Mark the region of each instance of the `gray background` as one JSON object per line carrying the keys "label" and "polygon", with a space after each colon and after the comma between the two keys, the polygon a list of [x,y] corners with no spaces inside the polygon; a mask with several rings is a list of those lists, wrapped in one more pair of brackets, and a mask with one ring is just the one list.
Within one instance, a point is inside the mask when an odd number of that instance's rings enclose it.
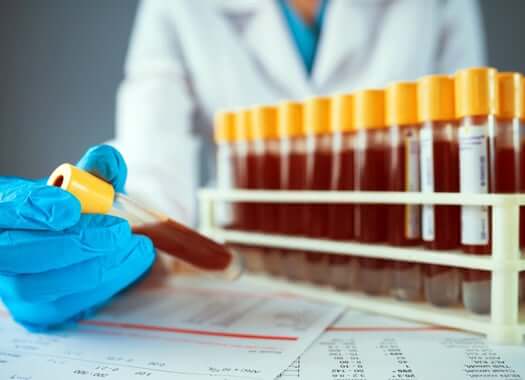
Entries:
{"label": "gray background", "polygon": [[[2,0],[0,4],[0,175],[14,175],[37,177],[46,175],[51,168],[64,161],[73,161],[89,146],[113,137],[115,91],[122,77],[124,58],[137,4],[137,0]],[[501,70],[525,71],[525,50],[521,39],[525,36],[525,0],[481,0],[488,46],[489,64]]]}

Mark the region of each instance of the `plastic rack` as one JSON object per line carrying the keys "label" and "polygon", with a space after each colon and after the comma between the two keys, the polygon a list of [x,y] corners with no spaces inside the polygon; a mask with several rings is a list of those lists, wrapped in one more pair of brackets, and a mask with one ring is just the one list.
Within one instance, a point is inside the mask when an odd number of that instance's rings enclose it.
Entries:
{"label": "plastic rack", "polygon": [[[469,194],[447,193],[299,191],[276,191],[242,190],[223,191],[212,189],[202,189],[199,193],[199,199],[201,231],[211,237],[221,241],[259,246],[286,248],[383,259],[450,266],[491,271],[491,310],[489,315],[475,315],[459,307],[440,308],[424,302],[399,301],[392,298],[371,296],[351,291],[337,291],[329,288],[262,275],[252,275],[256,281],[269,287],[336,302],[355,308],[401,318],[469,331],[485,335],[490,342],[504,344],[521,344],[525,333],[525,311],[520,313],[519,294],[519,271],[525,271],[525,258],[521,257],[519,246],[519,206],[525,204],[525,195],[511,194]],[[485,256],[468,255],[457,251],[434,251],[418,247],[414,248],[393,247],[385,245],[366,244],[238,231],[221,229],[215,222],[214,211],[216,203],[234,201],[276,203],[366,203],[401,204],[471,205],[492,207],[492,254]]]}

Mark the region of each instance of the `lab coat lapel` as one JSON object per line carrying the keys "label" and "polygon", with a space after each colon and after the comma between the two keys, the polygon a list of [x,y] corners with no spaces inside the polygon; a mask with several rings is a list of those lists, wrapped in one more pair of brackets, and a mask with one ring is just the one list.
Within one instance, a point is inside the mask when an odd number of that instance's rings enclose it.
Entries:
{"label": "lab coat lapel", "polygon": [[253,56],[256,65],[266,72],[270,80],[274,81],[276,85],[282,88],[293,97],[302,97],[311,92],[306,71],[290,33],[286,22],[276,1],[264,0],[259,3],[256,11],[244,30],[243,39]]}
{"label": "lab coat lapel", "polygon": [[312,76],[312,80],[316,87],[320,88],[329,81],[334,80],[337,76],[338,71],[343,64],[355,53],[355,60],[359,59],[358,53],[367,40],[367,30],[370,30],[367,26],[370,21],[372,10],[369,4],[350,1],[346,0],[331,0],[328,4],[323,25],[323,28],[314,64]]}

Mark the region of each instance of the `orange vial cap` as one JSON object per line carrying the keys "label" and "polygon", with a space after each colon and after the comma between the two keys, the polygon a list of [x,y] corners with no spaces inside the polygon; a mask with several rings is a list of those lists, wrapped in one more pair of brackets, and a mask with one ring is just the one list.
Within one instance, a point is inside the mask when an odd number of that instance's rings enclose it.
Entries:
{"label": "orange vial cap", "polygon": [[523,82],[522,81],[522,77],[519,73],[507,72],[497,74],[498,93],[499,97],[497,112],[497,116],[503,118],[509,118],[520,117],[522,111],[521,98]]}
{"label": "orange vial cap", "polygon": [[305,100],[305,105],[304,114],[305,132],[309,134],[326,134],[331,132],[331,100],[327,97],[316,97]]}
{"label": "orange vial cap", "polygon": [[455,75],[455,100],[457,117],[474,116],[484,116],[496,113],[498,100],[497,71],[493,68],[479,67],[481,68],[469,68],[458,71]]}
{"label": "orange vial cap", "polygon": [[115,191],[112,185],[87,172],[72,165],[65,163],[56,168],[50,176],[48,180],[48,185],[58,187],[73,194],[79,201],[81,206],[81,212],[88,214],[92,213],[97,214],[104,214],[109,212],[113,206],[113,202],[115,197]]}
{"label": "orange vial cap", "polygon": [[253,126],[254,139],[260,140],[271,139],[276,139],[279,137],[278,132],[278,122],[277,118],[278,116],[277,107],[271,106],[259,106],[254,108],[252,112],[253,122],[252,120]]}
{"label": "orange vial cap", "polygon": [[303,122],[303,110],[304,108],[302,103],[296,102],[287,101],[280,104],[278,108],[278,131],[279,137],[284,138],[296,137],[305,135],[304,127]]}
{"label": "orange vial cap", "polygon": [[431,121],[448,121],[456,119],[455,106],[455,87],[454,78],[446,75],[431,75],[420,78],[418,82],[418,122]]}
{"label": "orange vial cap", "polygon": [[417,84],[414,82],[397,82],[388,86],[385,91],[386,97],[386,123],[389,125],[412,125],[417,123],[417,110],[418,106],[417,99]]}
{"label": "orange vial cap", "polygon": [[252,109],[244,109],[237,112],[236,122],[236,126],[235,130],[236,140],[246,141],[250,141],[254,139],[254,135],[252,117]]}
{"label": "orange vial cap", "polygon": [[385,90],[377,89],[360,90],[354,94],[354,124],[356,128],[385,128]]}
{"label": "orange vial cap", "polygon": [[332,98],[332,114],[331,118],[332,122],[331,126],[332,132],[350,132],[354,130],[354,96],[351,94],[342,94],[336,95]]}
{"label": "orange vial cap", "polygon": [[214,124],[215,124],[214,135],[215,141],[218,143],[230,142],[235,141],[236,137],[236,113],[229,111],[221,111],[216,114]]}

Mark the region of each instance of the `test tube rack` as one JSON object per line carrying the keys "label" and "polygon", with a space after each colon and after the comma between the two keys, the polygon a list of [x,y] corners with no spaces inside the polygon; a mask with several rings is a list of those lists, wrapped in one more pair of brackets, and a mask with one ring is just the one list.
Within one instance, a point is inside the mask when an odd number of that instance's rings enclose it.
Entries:
{"label": "test tube rack", "polygon": [[[200,227],[202,232],[219,241],[257,246],[296,249],[308,252],[312,251],[427,264],[437,264],[462,268],[486,270],[491,272],[491,312],[487,315],[477,315],[469,312],[460,307],[440,308],[428,303],[401,301],[392,298],[371,296],[351,291],[337,291],[329,288],[262,275],[251,275],[254,281],[271,288],[339,303],[358,309],[401,318],[473,332],[486,336],[489,342],[500,344],[522,344],[525,333],[525,309],[520,314],[519,293],[519,273],[525,270],[525,259],[519,250],[519,206],[525,204],[525,195],[513,194],[482,194],[383,192],[311,191],[283,191],[202,189],[199,193]],[[356,243],[238,231],[222,229],[216,224],[215,207],[219,202],[240,202],[260,203],[316,203],[320,204],[341,203],[414,204],[492,206],[492,254],[485,256],[469,255],[456,251],[434,251],[417,247],[394,247],[385,245]]]}

